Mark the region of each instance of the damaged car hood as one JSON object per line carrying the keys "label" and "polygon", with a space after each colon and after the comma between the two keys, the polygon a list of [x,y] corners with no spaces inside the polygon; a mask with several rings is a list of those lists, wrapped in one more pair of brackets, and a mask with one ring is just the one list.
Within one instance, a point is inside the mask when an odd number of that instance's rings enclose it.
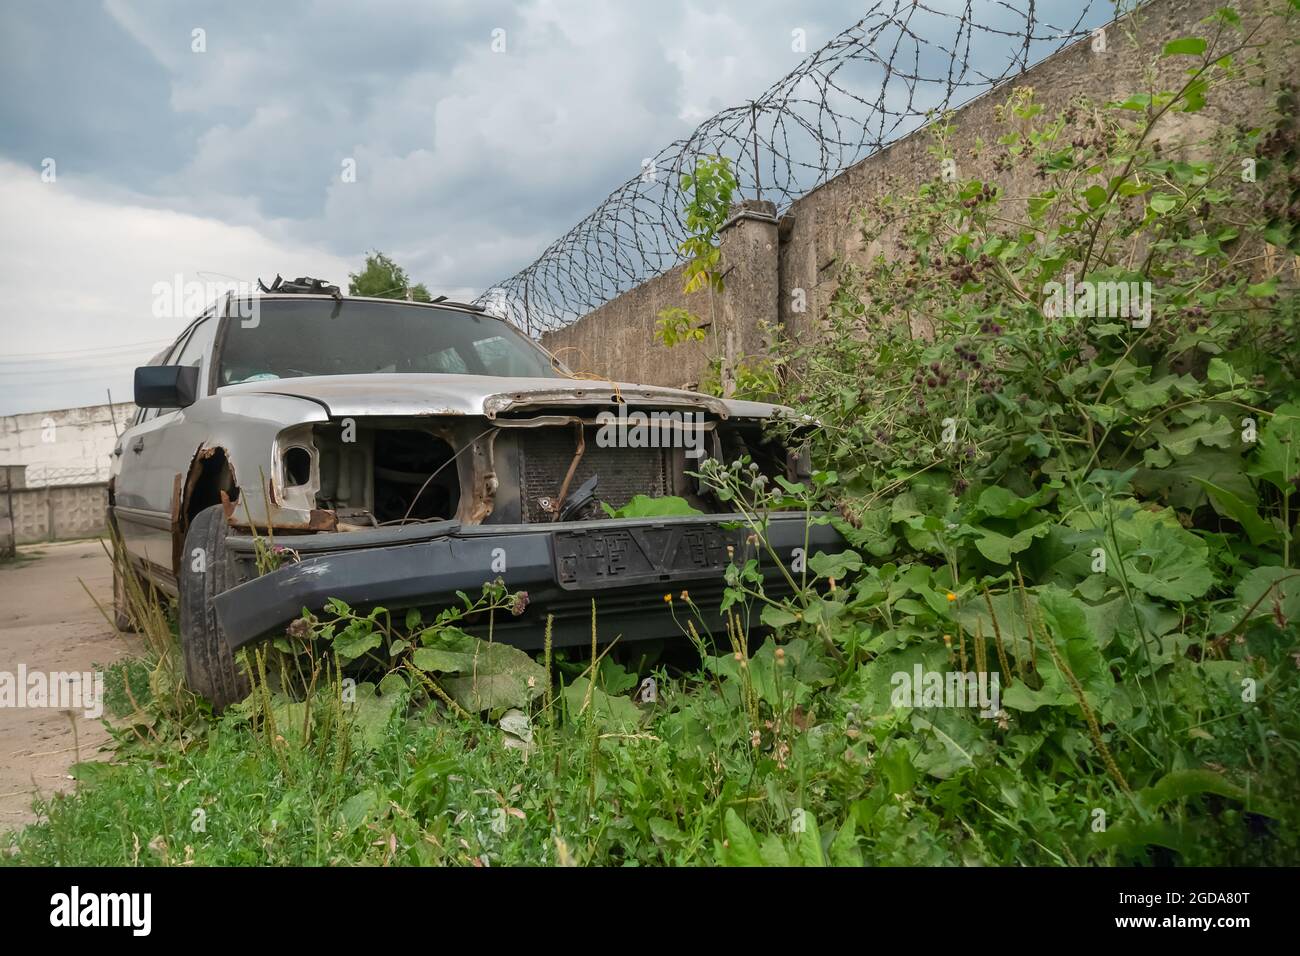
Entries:
{"label": "damaged car hood", "polygon": [[765,419],[795,414],[787,407],[758,402],[727,400],[681,389],[586,379],[497,377],[465,374],[372,374],[314,376],[242,383],[218,388],[218,395],[263,394],[290,396],[314,401],[324,406],[331,417],[474,415],[495,418],[498,414],[561,405],[617,405],[620,399],[632,407],[699,409],[722,419],[735,418]]}

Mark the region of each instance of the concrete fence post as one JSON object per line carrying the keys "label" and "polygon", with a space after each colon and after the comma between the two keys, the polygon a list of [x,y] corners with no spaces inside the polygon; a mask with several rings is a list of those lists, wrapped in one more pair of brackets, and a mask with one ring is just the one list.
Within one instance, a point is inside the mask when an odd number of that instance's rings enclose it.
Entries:
{"label": "concrete fence post", "polygon": [[779,291],[779,263],[778,222],[774,203],[762,200],[745,200],[733,205],[729,217],[719,231],[724,287],[721,305],[719,340],[723,347],[722,380],[724,398],[734,394],[737,363],[743,358],[765,354],[769,345],[763,330],[777,322]]}

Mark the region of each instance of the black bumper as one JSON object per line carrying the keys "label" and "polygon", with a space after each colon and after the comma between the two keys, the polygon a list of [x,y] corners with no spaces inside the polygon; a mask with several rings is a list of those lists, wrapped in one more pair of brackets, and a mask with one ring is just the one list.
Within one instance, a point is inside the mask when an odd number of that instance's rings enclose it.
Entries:
{"label": "black bumper", "polygon": [[[760,549],[740,518],[710,515],[673,518],[606,520],[543,525],[463,526],[453,523],[312,536],[291,541],[302,559],[225,591],[214,600],[225,638],[235,650],[281,630],[305,608],[318,612],[331,597],[357,608],[439,608],[460,603],[457,590],[476,597],[485,583],[500,577],[511,591],[527,590],[530,604],[522,615],[497,614],[493,623],[493,638],[525,648],[541,647],[546,614],[554,614],[553,642],[558,646],[590,642],[591,601],[595,599],[601,641],[679,636],[690,614],[678,595],[685,588],[711,628],[722,623],[716,612],[723,592],[724,563],[757,559],[769,596],[789,594],[789,584],[765,547]],[[792,570],[799,548],[806,554],[843,551],[848,545],[830,525],[813,523],[800,513],[771,515],[766,538],[796,583],[803,574]],[[251,551],[252,539],[228,537],[231,551]]]}

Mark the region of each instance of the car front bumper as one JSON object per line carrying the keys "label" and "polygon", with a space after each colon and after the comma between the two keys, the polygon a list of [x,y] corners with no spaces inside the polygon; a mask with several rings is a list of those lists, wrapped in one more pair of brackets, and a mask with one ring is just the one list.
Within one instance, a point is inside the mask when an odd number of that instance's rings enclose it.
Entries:
{"label": "car front bumper", "polygon": [[[275,570],[251,579],[215,597],[216,611],[227,641],[234,650],[279,632],[305,608],[317,613],[331,597],[361,609],[382,605],[391,610],[459,605],[458,591],[475,597],[485,583],[500,578],[511,591],[528,591],[530,602],[522,615],[496,614],[492,624],[493,638],[527,649],[543,646],[546,615],[554,615],[552,640],[558,646],[590,642],[593,598],[602,642],[619,635],[626,640],[679,636],[693,613],[684,607],[678,593],[685,589],[709,628],[722,624],[717,611],[724,589],[724,564],[756,559],[770,597],[790,594],[786,574],[801,583],[800,556],[846,550],[847,544],[821,515],[771,514],[765,536],[771,551],[761,546],[740,517],[714,515],[648,519],[617,519],[546,524],[464,526],[451,522],[279,539],[298,556]],[[227,545],[235,559],[250,560],[254,539],[229,535]]]}

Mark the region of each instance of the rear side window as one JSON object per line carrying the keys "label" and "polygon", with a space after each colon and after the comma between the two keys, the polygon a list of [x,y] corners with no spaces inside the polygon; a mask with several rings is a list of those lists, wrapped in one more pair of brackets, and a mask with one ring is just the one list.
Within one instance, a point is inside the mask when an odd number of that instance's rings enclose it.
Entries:
{"label": "rear side window", "polygon": [[[179,339],[152,357],[146,364],[150,366],[159,366],[167,364],[169,356],[177,352],[181,344]],[[137,412],[133,425],[138,425],[155,417],[161,409],[155,408],[140,408]]]}
{"label": "rear side window", "polygon": [[[208,366],[205,360],[212,340],[217,323],[216,318],[207,318],[195,325],[189,332],[188,336],[182,338],[169,349],[155,357],[147,364],[154,365],[177,365],[196,366],[200,368],[200,394],[204,393]],[[136,421],[138,425],[155,417],[165,409],[151,408],[142,410]]]}
{"label": "rear side window", "polygon": [[179,353],[169,360],[169,364],[187,366],[201,366],[211,343],[216,323],[215,319],[209,318],[199,323],[192,331],[188,339],[182,347]]}

